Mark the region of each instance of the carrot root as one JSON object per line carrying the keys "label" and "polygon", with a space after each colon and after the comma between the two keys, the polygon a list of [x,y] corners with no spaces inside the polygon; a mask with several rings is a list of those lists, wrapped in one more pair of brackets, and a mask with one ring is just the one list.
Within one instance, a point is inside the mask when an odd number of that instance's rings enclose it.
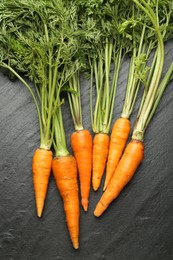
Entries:
{"label": "carrot root", "polygon": [[76,160],[79,173],[80,186],[81,198],[81,203],[83,207],[83,208],[86,212],[88,209],[88,201],[90,190],[91,177],[92,163],[92,137],[89,131],[87,130],[81,130],[74,132],[71,136],[71,144]]}
{"label": "carrot root", "polygon": [[127,146],[123,155],[119,163],[113,176],[101,198],[96,207],[94,211],[94,216],[99,217],[106,210],[111,202],[118,197],[119,194],[125,186],[132,178],[137,168],[143,159],[144,153],[144,146],[142,142],[136,140],[132,140]]}
{"label": "carrot root", "polygon": [[93,188],[95,191],[99,188],[104,171],[108,154],[109,144],[109,138],[108,134],[100,133],[99,133],[95,135],[93,145],[93,167],[92,180],[92,184]]}
{"label": "carrot root", "polygon": [[69,155],[70,156],[65,156],[57,157],[53,160],[52,165],[53,173],[56,183],[58,189],[63,200],[65,214],[66,216],[66,220],[71,239],[74,248],[77,249],[79,248],[79,244],[78,240],[79,234],[79,201],[78,194],[77,173],[77,168],[75,159],[73,156]]}
{"label": "carrot root", "polygon": [[41,217],[43,209],[47,191],[49,179],[51,171],[52,159],[52,152],[49,150],[41,149],[37,149],[34,154],[33,157],[32,164],[33,180],[36,203],[37,215],[39,217]]}
{"label": "carrot root", "polygon": [[114,124],[111,135],[110,140],[109,150],[107,163],[106,168],[106,174],[104,186],[103,190],[105,190],[114,173],[117,166],[124,150],[130,131],[130,123],[129,119],[125,118],[118,118]]}

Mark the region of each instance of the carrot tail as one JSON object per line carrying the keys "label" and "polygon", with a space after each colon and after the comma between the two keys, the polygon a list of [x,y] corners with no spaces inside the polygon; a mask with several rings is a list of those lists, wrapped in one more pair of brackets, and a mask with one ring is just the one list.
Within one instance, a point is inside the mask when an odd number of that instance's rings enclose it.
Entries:
{"label": "carrot tail", "polygon": [[98,218],[107,208],[112,201],[118,196],[121,191],[125,186],[132,178],[137,168],[143,159],[144,153],[144,147],[142,142],[134,140],[132,140],[127,146],[123,155],[112,178],[109,183],[106,190],[103,194],[95,209],[94,214]]}
{"label": "carrot tail", "polygon": [[72,134],[71,137],[71,144],[76,160],[78,168],[79,174],[80,183],[81,199],[81,203],[85,211],[87,211],[88,207],[88,201],[90,189],[91,176],[92,162],[92,137],[89,131],[87,130],[80,130],[82,131],[77,131]]}
{"label": "carrot tail", "polygon": [[108,159],[106,169],[106,173],[105,182],[103,190],[105,190],[109,182],[113,175],[121,157],[127,141],[130,131],[130,121],[126,118],[119,118],[114,124],[111,135],[110,139],[110,143],[109,150]]}
{"label": "carrot tail", "polygon": [[109,137],[107,134],[101,133],[97,133],[94,138],[93,151],[93,165],[92,182],[93,188],[95,191],[99,188],[100,184],[104,171],[106,163],[108,153],[109,145]]}
{"label": "carrot tail", "polygon": [[73,245],[76,250],[79,246],[78,242],[79,232],[79,201],[78,194],[77,175],[77,171],[76,162],[73,156],[69,155],[70,156],[65,156],[57,157],[53,159],[52,166],[53,172],[57,187],[63,200],[65,214],[68,228]]}
{"label": "carrot tail", "polygon": [[38,217],[41,217],[43,209],[47,191],[49,179],[51,171],[52,159],[52,152],[49,150],[41,149],[37,149],[34,154],[32,162],[33,181],[34,187],[35,197],[36,201],[36,205],[37,213]]}

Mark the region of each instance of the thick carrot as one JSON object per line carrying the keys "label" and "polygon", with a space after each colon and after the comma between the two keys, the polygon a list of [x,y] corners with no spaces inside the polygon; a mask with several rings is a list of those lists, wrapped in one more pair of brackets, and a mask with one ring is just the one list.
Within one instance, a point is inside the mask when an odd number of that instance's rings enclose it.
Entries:
{"label": "thick carrot", "polygon": [[93,143],[93,167],[92,180],[92,184],[93,188],[95,191],[99,188],[100,184],[104,171],[106,163],[108,153],[109,145],[109,138],[108,134],[100,133],[99,133],[95,135]]}
{"label": "thick carrot", "polygon": [[36,203],[37,213],[38,217],[41,217],[43,209],[47,191],[49,179],[51,171],[52,159],[52,153],[50,150],[42,149],[37,149],[34,154],[32,162],[33,181]]}
{"label": "thick carrot", "polygon": [[81,198],[81,203],[85,211],[87,211],[88,207],[88,201],[90,189],[91,176],[92,164],[92,137],[89,131],[87,130],[82,130],[78,131],[75,131],[71,136],[71,144],[77,163],[77,168],[78,166],[80,184]]}
{"label": "thick carrot", "polygon": [[109,205],[119,194],[125,186],[132,178],[137,168],[143,159],[144,151],[144,147],[142,142],[140,141],[132,140],[127,146],[123,155],[116,169],[116,170],[107,187],[96,207],[94,213],[95,216],[98,217],[106,210]]}
{"label": "thick carrot", "polygon": [[110,140],[109,148],[108,159],[106,167],[106,173],[105,182],[103,190],[105,190],[109,182],[113,175],[121,157],[127,141],[130,131],[130,123],[129,119],[120,117],[122,118],[117,119],[115,123],[114,124],[111,135]]}
{"label": "thick carrot", "polygon": [[78,194],[77,173],[77,169],[76,162],[74,157],[70,155],[66,155],[68,156],[59,156],[54,158],[52,164],[53,173],[56,183],[58,189],[63,200],[65,215],[66,213],[66,219],[68,228],[73,245],[75,249],[78,249],[79,245],[78,241],[79,233],[79,201]]}

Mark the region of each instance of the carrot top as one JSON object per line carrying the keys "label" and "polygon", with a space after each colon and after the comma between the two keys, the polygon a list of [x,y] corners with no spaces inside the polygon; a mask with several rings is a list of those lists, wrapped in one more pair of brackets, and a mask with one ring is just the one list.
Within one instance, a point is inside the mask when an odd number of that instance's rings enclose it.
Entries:
{"label": "carrot top", "polygon": [[[124,9],[130,4],[124,3],[118,3],[107,1],[103,2],[85,1],[76,1],[79,9],[79,19],[81,26],[81,34],[83,38],[82,44],[84,47],[84,52],[86,59],[90,76],[91,87],[90,88],[90,109],[92,126],[94,133],[108,133],[110,128],[114,106],[119,72],[122,61],[126,51],[127,43],[128,39],[122,39],[118,31],[119,23],[128,12],[128,8]],[[94,98],[93,92],[96,91],[96,98]],[[111,78],[111,72],[113,69],[113,75]],[[123,11],[127,9],[127,13]],[[114,65],[112,68],[112,61]],[[93,87],[95,84],[95,91]]]}
{"label": "carrot top", "polygon": [[[5,0],[0,6],[1,16],[1,57],[1,66],[2,66],[10,70],[18,79],[22,81],[29,90],[33,97],[37,109],[40,127],[40,148],[50,149],[53,139],[53,134],[51,128],[53,116],[59,104],[59,95],[62,88],[74,72],[67,68],[67,66],[76,52],[76,44],[77,42],[74,36],[74,31],[71,30],[69,26],[71,16],[74,12],[74,8],[66,8],[62,0],[54,1],[47,0],[40,1],[31,1],[27,0],[22,2],[10,0],[10,1]],[[34,92],[23,76],[27,76],[32,82],[35,88]]]}
{"label": "carrot top", "polygon": [[[132,0],[140,7],[143,12],[147,14],[152,23],[152,27],[156,35],[157,39],[157,47],[150,71],[151,71],[148,76],[147,88],[143,96],[136,123],[134,129],[132,138],[137,140],[142,141],[146,129],[157,107],[164,90],[168,84],[170,80],[172,73],[172,62],[171,64],[162,82],[161,83],[161,78],[163,70],[164,62],[164,40],[165,36],[167,36],[170,29],[169,24],[172,11],[170,2],[166,1],[162,2],[156,1],[155,5],[152,5],[152,3],[147,3],[146,1],[142,0],[140,2],[137,0]],[[159,25],[161,21],[164,26]]]}

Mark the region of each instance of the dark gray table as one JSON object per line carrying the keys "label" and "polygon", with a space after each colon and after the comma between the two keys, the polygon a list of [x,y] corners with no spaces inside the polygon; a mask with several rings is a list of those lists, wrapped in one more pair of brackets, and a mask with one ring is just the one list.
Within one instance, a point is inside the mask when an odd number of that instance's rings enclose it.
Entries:
{"label": "dark gray table", "polygon": [[[80,249],[76,252],[72,247],[65,221],[62,202],[55,185],[53,177],[51,177],[43,216],[40,220],[36,216],[32,179],[31,166],[32,156],[35,150],[39,145],[39,128],[36,111],[31,96],[19,81],[11,82],[1,73],[0,78],[0,203],[0,260],[7,260],[101,260],[166,260],[173,259],[173,82],[167,88],[161,101],[156,114],[146,133],[145,140],[145,159],[137,171],[134,178],[126,187],[119,197],[99,219],[95,218],[93,214],[94,208],[102,193],[102,188],[96,194],[91,188],[89,211],[85,214],[81,207],[80,228]],[[120,116],[124,97],[127,77],[128,59],[124,63],[120,75],[114,112],[114,120]],[[85,127],[91,130],[89,108],[89,84],[88,80],[82,80],[82,89],[83,120]],[[70,136],[73,130],[73,126],[67,102],[63,109],[64,122],[66,130],[68,147]],[[166,46],[166,55],[165,70],[173,58],[173,42],[170,41]],[[138,110],[139,101],[138,101],[131,119],[132,125]]]}

